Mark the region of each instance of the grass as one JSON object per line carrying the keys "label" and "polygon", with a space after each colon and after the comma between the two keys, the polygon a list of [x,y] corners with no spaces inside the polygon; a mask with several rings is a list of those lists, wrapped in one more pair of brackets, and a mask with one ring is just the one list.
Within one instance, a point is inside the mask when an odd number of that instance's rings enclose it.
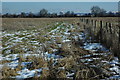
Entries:
{"label": "grass", "polygon": [[[44,28],[49,25],[53,24],[54,26],[54,23],[59,22],[67,22],[71,23],[75,22],[79,20],[79,18],[3,18],[2,21],[2,26],[3,30],[8,31],[12,31],[13,32],[19,30],[28,30],[35,29]],[[53,29],[55,29],[51,27],[51,26],[49,27]]]}
{"label": "grass", "polygon": [[[25,59],[24,55],[26,52],[31,51],[33,51],[29,54],[33,54],[37,53],[37,49],[42,46],[38,45],[40,44],[35,44],[35,42],[28,42],[31,41],[38,41],[40,43],[46,43],[44,42],[49,41],[52,39],[48,36],[50,35],[46,36],[47,33],[56,28],[64,22],[69,23],[73,23],[79,19],[77,18],[54,18],[56,19],[48,18],[50,19],[46,18],[29,18],[25,19],[21,18],[4,18],[2,27],[4,32],[3,35],[8,34],[13,34],[15,35],[11,35],[3,36],[2,39],[2,44],[3,48],[5,48],[2,52],[3,55],[5,56],[9,54],[20,54],[18,55],[19,59],[19,62],[18,67],[17,67],[14,69],[12,69],[7,66],[2,69],[3,71],[2,76],[3,74],[3,78],[7,78],[7,77],[19,75],[17,73],[17,71],[19,71],[25,66],[21,66],[21,63],[24,62],[31,62],[33,63],[27,66],[30,70],[34,69],[43,68],[48,66],[48,64],[42,57],[28,56]],[[42,73],[42,77],[45,77],[49,75],[49,71],[45,69]],[[12,61],[10,61],[5,60],[0,63],[8,63]],[[53,53],[53,51],[49,49],[47,50],[49,53]],[[19,40],[20,38],[20,41],[14,42],[15,40]],[[57,46],[55,45],[51,45],[55,48]],[[13,73],[10,72],[12,71]],[[36,34],[37,32],[37,36]]]}
{"label": "grass", "polygon": [[[80,48],[79,44],[83,45],[82,44],[84,43],[77,42],[78,40],[73,39],[75,38],[71,38],[78,35],[74,34],[75,32],[80,33],[84,31],[84,28],[80,27],[79,18],[4,18],[3,21],[3,31],[5,31],[5,33],[3,33],[3,41],[2,39],[3,47],[5,48],[2,53],[5,56],[9,54],[20,54],[16,57],[20,58],[18,60],[19,64],[18,65],[15,69],[11,69],[7,66],[6,66],[2,69],[3,71],[3,77],[7,77],[19,75],[17,73],[17,71],[19,71],[24,67],[26,66],[29,70],[40,69],[38,68],[43,68],[40,78],[35,76],[36,79],[49,78],[67,78],[67,74],[68,72],[72,73],[74,72],[75,73],[73,77],[76,79],[83,78],[94,78],[95,76],[103,74],[96,71],[95,72],[95,68],[90,66],[90,64],[85,64],[80,60],[82,56],[90,54],[92,54],[92,52],[90,52],[81,48]],[[56,48],[59,53],[57,54],[63,56],[63,58],[56,60],[58,61],[55,63],[55,61],[52,57],[50,60],[45,60],[44,56],[43,58],[41,54],[47,52],[51,54],[55,52],[57,52],[52,50]],[[65,35],[64,32],[65,32],[67,28],[69,28],[68,32],[70,32],[70,35],[69,36],[64,36],[71,40],[70,42],[63,42],[63,36]],[[60,29],[59,30],[54,32],[55,34],[49,32],[57,28],[59,25],[60,27]],[[23,56],[26,54],[40,54],[37,56]],[[31,62],[31,63],[24,66],[20,65],[23,63],[21,62]],[[1,61],[7,63],[12,62],[10,61],[4,60],[6,61]],[[96,63],[100,61],[95,60],[93,64],[98,64]],[[104,65],[98,69],[97,70],[101,71],[101,68],[105,67]],[[15,35],[9,35],[5,36],[5,34],[7,34],[11,33]],[[74,28],[70,28],[72,24],[73,27],[74,25]],[[51,37],[51,36],[55,36],[56,37]],[[60,44],[61,44],[61,46],[57,45]],[[44,69],[44,68],[48,68],[49,69]],[[108,18],[107,18],[105,19],[110,19]]]}
{"label": "grass", "polygon": [[[12,53],[20,53],[23,47],[27,46],[28,49],[33,50],[34,48],[33,49],[33,44],[30,43],[32,42],[28,43],[28,41],[37,41],[41,43],[46,43],[44,42],[49,41],[52,39],[49,36],[49,35],[46,37],[45,37],[47,33],[54,29],[58,26],[62,24],[63,22],[67,23],[71,23],[72,24],[78,21],[80,19],[78,18],[3,18],[2,20],[3,25],[2,26],[4,32],[5,30],[5,35],[7,32],[7,34],[9,33],[16,34],[12,36],[12,35],[4,37],[2,37],[2,45],[3,47],[7,47],[9,45],[13,45],[13,43],[16,43],[12,41],[15,40],[15,37],[20,38],[25,38],[23,39],[19,42],[15,42],[18,44],[10,47],[11,48],[5,49],[3,50],[2,54],[7,53],[5,52],[9,49],[12,49]],[[38,35],[33,35],[31,34],[36,33],[37,31]],[[25,37],[28,36],[31,35],[30,37]],[[34,46],[38,47],[37,45]],[[58,23],[58,24],[55,23],[59,22]],[[25,32],[26,31],[28,32]],[[4,36],[4,33],[3,34]],[[10,42],[12,43],[9,43]]]}
{"label": "grass", "polygon": [[118,24],[119,22],[119,17],[86,17],[87,20],[87,18],[90,19],[100,21],[109,22],[110,23],[114,23]]}

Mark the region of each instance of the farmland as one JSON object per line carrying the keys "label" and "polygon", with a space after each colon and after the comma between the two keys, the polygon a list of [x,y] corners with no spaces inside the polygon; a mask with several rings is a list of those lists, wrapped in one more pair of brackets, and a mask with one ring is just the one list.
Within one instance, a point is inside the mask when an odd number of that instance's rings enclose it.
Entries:
{"label": "farmland", "polygon": [[[93,40],[91,44],[91,38],[88,34],[80,24],[79,18],[3,18],[2,27],[2,45],[0,57],[0,65],[2,68],[2,78],[6,78],[27,79],[31,79],[36,78],[34,79],[53,78],[84,79],[116,79],[120,78],[119,73],[120,73],[119,66],[120,64],[118,58],[114,56],[112,52],[100,43]],[[118,18],[98,18],[101,20],[108,20],[110,23],[110,19],[114,19],[112,20],[116,22]]]}

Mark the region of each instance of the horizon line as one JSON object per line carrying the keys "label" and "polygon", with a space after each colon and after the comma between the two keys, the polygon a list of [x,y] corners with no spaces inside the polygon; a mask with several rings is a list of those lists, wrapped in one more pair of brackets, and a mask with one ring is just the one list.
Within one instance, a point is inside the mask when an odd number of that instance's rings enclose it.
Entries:
{"label": "horizon line", "polygon": [[71,0],[25,0],[27,1],[23,0],[1,0],[0,2],[120,2],[120,0],[103,0],[105,1],[101,0],[73,0],[75,1]]}

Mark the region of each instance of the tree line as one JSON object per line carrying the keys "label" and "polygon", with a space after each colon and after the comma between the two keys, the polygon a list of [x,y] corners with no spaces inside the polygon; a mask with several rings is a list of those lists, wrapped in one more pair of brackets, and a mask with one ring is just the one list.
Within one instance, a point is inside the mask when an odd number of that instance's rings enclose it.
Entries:
{"label": "tree line", "polygon": [[19,14],[12,14],[8,13],[1,15],[3,18],[40,18],[44,17],[49,18],[64,17],[120,17],[120,12],[119,11],[114,13],[110,11],[108,12],[104,9],[103,9],[98,6],[93,6],[91,9],[91,13],[87,13],[82,15],[74,13],[73,11],[68,11],[64,13],[65,12],[59,12],[59,14],[55,13],[49,13],[47,9],[41,9],[37,14],[30,12],[28,13],[22,12]]}
{"label": "tree line", "polygon": [[67,11],[66,13],[60,12],[59,14],[55,13],[49,13],[48,10],[44,9],[41,9],[43,10],[39,10],[41,11],[36,14],[31,12],[28,13],[22,12],[19,14],[13,14],[7,13],[2,15],[3,18],[9,17],[10,18],[39,18],[46,17],[47,19],[47,17],[51,18],[58,17],[73,17],[78,16],[72,11]]}

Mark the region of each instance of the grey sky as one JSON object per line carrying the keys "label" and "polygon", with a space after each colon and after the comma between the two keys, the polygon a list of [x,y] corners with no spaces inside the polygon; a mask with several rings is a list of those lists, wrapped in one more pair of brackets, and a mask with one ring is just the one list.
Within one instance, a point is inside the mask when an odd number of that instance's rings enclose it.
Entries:
{"label": "grey sky", "polygon": [[3,2],[3,13],[16,13],[27,12],[31,12],[36,13],[40,11],[40,10],[44,8],[46,9],[50,12],[57,12],[57,13],[61,11],[65,12],[68,11],[73,11],[77,13],[86,13],[90,12],[90,8],[93,6],[97,6],[96,5],[100,7],[101,8],[105,9],[105,10],[114,12],[118,11],[118,3],[116,2]]}
{"label": "grey sky", "polygon": [[2,0],[2,2],[119,2],[119,0]]}

